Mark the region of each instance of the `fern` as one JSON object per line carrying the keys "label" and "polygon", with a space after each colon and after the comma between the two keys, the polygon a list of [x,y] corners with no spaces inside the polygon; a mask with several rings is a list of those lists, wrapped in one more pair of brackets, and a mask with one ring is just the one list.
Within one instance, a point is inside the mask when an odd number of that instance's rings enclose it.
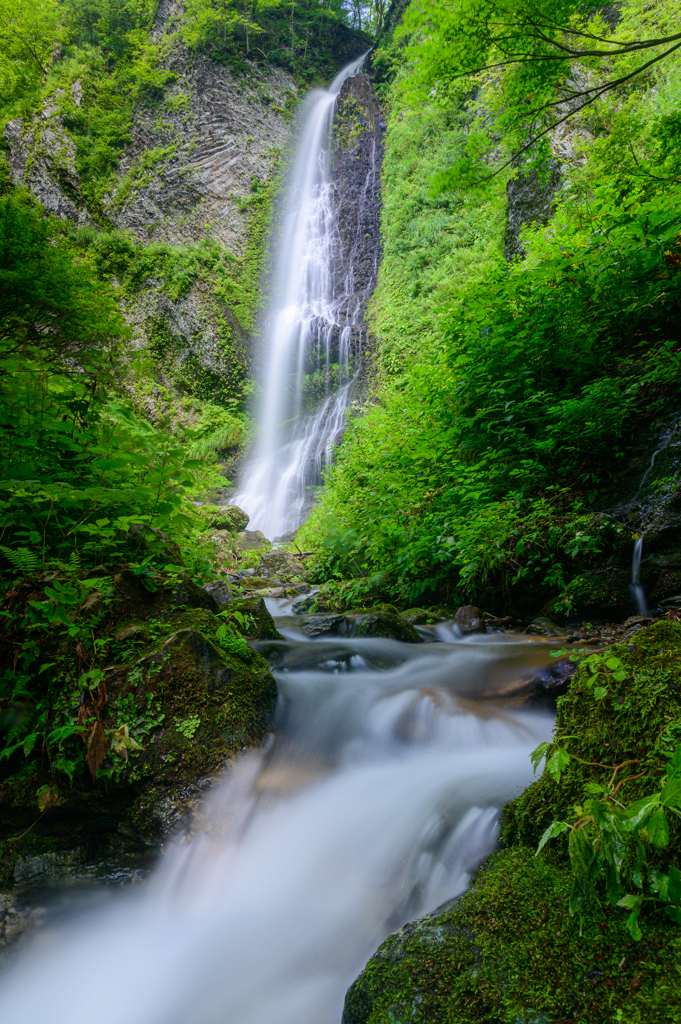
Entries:
{"label": "fern", "polygon": [[31,575],[37,572],[41,565],[41,558],[36,552],[26,548],[11,549],[4,546],[0,545],[0,550],[4,556],[14,569],[24,575]]}

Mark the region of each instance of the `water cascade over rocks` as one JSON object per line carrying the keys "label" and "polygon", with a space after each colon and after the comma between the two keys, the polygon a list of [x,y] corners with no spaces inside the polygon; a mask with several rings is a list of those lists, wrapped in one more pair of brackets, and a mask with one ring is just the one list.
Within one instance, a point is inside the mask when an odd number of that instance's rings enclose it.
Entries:
{"label": "water cascade over rocks", "polygon": [[[303,110],[300,147],[290,177],[275,280],[275,297],[265,328],[267,351],[259,416],[259,437],[234,502],[250,515],[250,528],[273,538],[299,527],[309,510],[324,467],[330,464],[333,447],[342,437],[360,366],[365,330],[363,321],[366,305],[375,284],[378,259],[380,124],[371,124],[361,111],[355,111],[356,133],[350,177],[343,157],[349,140],[334,136],[334,117],[343,88],[359,73],[364,57],[342,70],[327,91],[313,91]],[[350,197],[353,211],[346,209]]]}
{"label": "water cascade over rocks", "polygon": [[[551,733],[552,715],[503,703],[510,680],[549,661],[550,644],[493,633],[454,642],[410,644],[384,639],[286,640],[286,648],[306,652],[304,669],[278,671],[280,705],[276,734],[267,750],[245,756],[209,798],[201,819],[202,833],[173,842],[152,879],[68,923],[50,922],[0,977],[0,1020],[30,1024],[89,1024],[94,1014],[100,1024],[160,1024],[340,1024],[345,992],[383,937],[410,918],[433,909],[466,888],[469,873],[494,846],[499,807],[532,781],[529,752]],[[277,628],[295,637],[281,618]]]}

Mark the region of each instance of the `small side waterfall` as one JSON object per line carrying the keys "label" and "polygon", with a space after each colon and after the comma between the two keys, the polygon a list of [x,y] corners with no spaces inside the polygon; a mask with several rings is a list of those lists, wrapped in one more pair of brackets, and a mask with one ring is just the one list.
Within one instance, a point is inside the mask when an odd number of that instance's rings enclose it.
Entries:
{"label": "small side waterfall", "polygon": [[644,591],[640,581],[640,568],[642,555],[644,534],[635,540],[632,562],[632,569],[631,592],[639,615],[648,615],[647,605]]}
{"label": "small side waterfall", "polygon": [[[298,527],[311,507],[316,487],[322,483],[322,469],[330,464],[333,446],[342,436],[361,354],[363,312],[374,285],[374,275],[356,286],[352,258],[345,258],[350,230],[341,232],[339,217],[339,193],[332,174],[332,132],[337,98],[344,83],[360,70],[364,56],[345,68],[326,91],[315,91],[308,100],[298,154],[289,183],[289,196],[280,245],[275,285],[276,298],[266,325],[267,361],[258,421],[261,428],[254,455],[244,472],[239,492],[231,499],[250,515],[250,528],[261,530],[271,539]],[[361,231],[362,201],[374,202],[379,184],[375,153],[366,174],[356,228]]]}

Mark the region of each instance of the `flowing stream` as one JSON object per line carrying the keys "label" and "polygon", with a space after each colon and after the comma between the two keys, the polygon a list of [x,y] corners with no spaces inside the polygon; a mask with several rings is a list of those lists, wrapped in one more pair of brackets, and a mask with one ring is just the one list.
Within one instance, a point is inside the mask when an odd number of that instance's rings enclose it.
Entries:
{"label": "flowing stream", "polygon": [[[247,464],[239,490],[232,500],[249,514],[251,530],[261,530],[271,539],[298,528],[310,509],[316,488],[322,483],[322,468],[329,465],[333,446],[342,437],[361,353],[363,311],[376,279],[370,279],[362,290],[355,287],[351,251],[347,253],[347,239],[342,239],[338,219],[338,190],[332,179],[332,128],[337,97],[345,81],[355,75],[364,61],[364,56],[343,69],[327,91],[316,90],[307,99],[301,119],[302,128],[298,152],[289,180],[288,195],[275,277],[275,298],[265,326],[267,361],[258,418],[259,434],[252,460]],[[312,409],[306,402],[310,379],[315,373],[324,383],[326,397]],[[374,201],[378,172],[375,160],[369,169],[360,203]]]}
{"label": "flowing stream", "polygon": [[293,618],[277,620],[287,639],[281,670],[277,672],[280,700],[276,733],[265,751],[248,753],[207,799],[201,834],[172,844],[151,880],[72,920],[52,920],[17,957],[0,980],[0,1020],[39,1024],[119,1024],[310,1024],[339,1024],[346,990],[382,939],[406,920],[433,909],[465,889],[470,872],[494,846],[499,807],[532,781],[529,751],[551,734],[552,714],[515,706],[506,697],[514,682],[549,662],[550,644],[498,634],[467,640],[413,644],[377,639],[301,640]]}

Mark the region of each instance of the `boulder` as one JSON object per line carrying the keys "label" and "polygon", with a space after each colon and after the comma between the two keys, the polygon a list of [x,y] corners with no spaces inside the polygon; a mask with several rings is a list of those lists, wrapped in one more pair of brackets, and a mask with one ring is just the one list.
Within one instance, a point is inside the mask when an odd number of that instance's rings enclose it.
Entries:
{"label": "boulder", "polygon": [[255,596],[253,597],[235,598],[229,607],[229,611],[243,617],[243,622],[235,617],[234,621],[238,624],[238,632],[252,640],[279,640],[283,639],[277,630],[273,619],[268,610],[262,597]]}
{"label": "boulder", "polygon": [[476,606],[470,605],[459,607],[453,619],[463,635],[467,635],[475,633],[486,633],[486,624],[479,609]]}
{"label": "boulder", "polygon": [[249,515],[236,505],[228,505],[206,504],[198,508],[199,515],[209,528],[220,531],[228,531],[236,534],[245,530],[249,520]]}
{"label": "boulder", "polygon": [[414,627],[398,615],[387,612],[373,612],[354,616],[348,616],[349,620],[354,620],[355,624],[351,634],[356,637],[367,637],[386,638],[411,643],[423,643],[422,638]]}
{"label": "boulder", "polygon": [[300,624],[301,631],[310,638],[314,639],[325,636],[344,636],[349,634],[349,623],[345,615],[340,613],[329,613],[331,614],[304,615]]}
{"label": "boulder", "polygon": [[247,551],[263,549],[270,547],[270,543],[261,531],[249,531],[245,530],[237,533],[235,547],[243,551]]}
{"label": "boulder", "polygon": [[440,609],[434,609],[412,608],[401,613],[401,618],[413,626],[420,625],[428,625],[446,621],[447,617],[443,616]]}
{"label": "boulder", "polygon": [[566,631],[546,617],[541,616],[534,619],[530,625],[524,630],[525,634],[541,636],[566,636]]}
{"label": "boulder", "polygon": [[148,619],[152,617],[166,618],[176,607],[203,608],[212,612],[217,611],[218,605],[213,595],[199,586],[186,574],[157,574],[150,576],[139,575],[127,569],[121,571],[113,577],[114,589],[113,611],[116,619]]}
{"label": "boulder", "polygon": [[283,583],[304,578],[304,560],[290,551],[280,548],[267,551],[262,557],[256,569],[256,574],[262,577],[271,578],[275,577]]}
{"label": "boulder", "polygon": [[223,607],[234,599],[233,593],[228,583],[223,580],[217,580],[203,586],[203,590],[211,596],[212,596],[219,608]]}

